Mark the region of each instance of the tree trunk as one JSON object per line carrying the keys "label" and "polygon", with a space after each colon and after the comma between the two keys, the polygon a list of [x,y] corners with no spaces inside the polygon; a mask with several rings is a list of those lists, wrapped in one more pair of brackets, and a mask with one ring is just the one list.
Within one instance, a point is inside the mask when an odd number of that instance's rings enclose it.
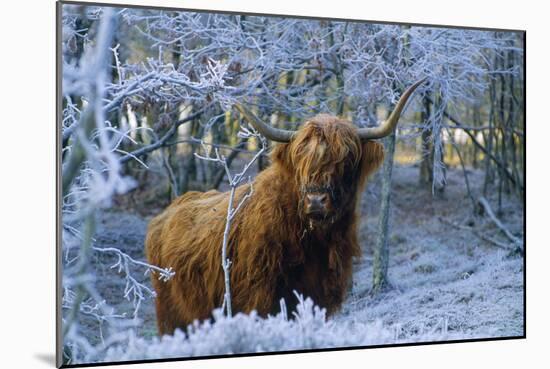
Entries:
{"label": "tree trunk", "polygon": [[391,189],[392,175],[395,147],[395,133],[393,133],[385,139],[385,157],[382,172],[381,202],[379,214],[377,237],[374,250],[373,273],[373,293],[378,293],[388,287],[387,273],[389,256],[388,242],[389,230],[389,220],[391,200]]}
{"label": "tree trunk", "polygon": [[[433,168],[434,152],[432,138],[432,133],[431,129],[423,129],[421,137],[421,157],[419,177],[419,182],[422,187],[430,188],[431,190],[433,183]],[[428,99],[424,99],[423,103],[424,107],[421,117],[421,123],[426,124],[430,117],[430,103]]]}
{"label": "tree trunk", "polygon": [[[485,147],[486,147],[488,153],[493,153],[493,142],[495,135],[494,127],[495,113],[495,107],[496,91],[495,80],[491,77],[489,92],[490,90],[489,98],[490,102],[489,121],[489,131],[486,137]],[[485,171],[485,175],[483,189],[483,195],[487,197],[488,190],[494,179],[491,160],[487,153],[484,160]],[[494,62],[496,64],[496,58]]]}
{"label": "tree trunk", "polygon": [[[473,116],[473,123],[474,127],[482,126],[481,125],[481,121],[480,108],[479,104],[474,107]],[[476,169],[478,168],[478,151],[479,153],[477,146],[472,142],[473,155],[472,164],[473,168]]]}

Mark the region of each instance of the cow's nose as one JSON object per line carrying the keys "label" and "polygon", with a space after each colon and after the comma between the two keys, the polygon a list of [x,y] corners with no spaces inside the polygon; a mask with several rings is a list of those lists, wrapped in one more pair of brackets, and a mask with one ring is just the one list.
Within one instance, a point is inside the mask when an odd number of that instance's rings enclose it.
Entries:
{"label": "cow's nose", "polygon": [[307,194],[307,198],[309,210],[313,211],[322,210],[326,209],[326,208],[328,201],[328,195],[326,194]]}

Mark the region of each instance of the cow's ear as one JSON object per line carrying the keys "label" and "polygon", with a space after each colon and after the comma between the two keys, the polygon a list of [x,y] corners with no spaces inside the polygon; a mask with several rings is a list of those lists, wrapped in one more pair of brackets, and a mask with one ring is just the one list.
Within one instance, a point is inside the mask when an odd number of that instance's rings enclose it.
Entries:
{"label": "cow's ear", "polygon": [[380,167],[384,159],[384,150],[383,145],[379,142],[370,140],[363,143],[362,152],[362,173],[364,177],[368,176]]}

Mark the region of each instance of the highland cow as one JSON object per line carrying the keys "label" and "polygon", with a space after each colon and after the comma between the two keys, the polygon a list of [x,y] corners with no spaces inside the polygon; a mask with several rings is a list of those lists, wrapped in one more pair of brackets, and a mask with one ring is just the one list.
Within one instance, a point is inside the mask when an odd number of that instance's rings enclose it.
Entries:
{"label": "highland cow", "polygon": [[[418,81],[406,91],[387,120],[375,128],[358,128],[347,121],[334,116],[322,114],[310,119],[297,132],[277,129],[261,121],[246,107],[237,104],[238,111],[266,138],[279,142],[271,152],[271,165],[257,175],[253,183],[254,193],[243,205],[233,219],[229,236],[228,255],[231,261],[230,277],[233,311],[248,313],[255,309],[259,315],[276,314],[280,309],[280,300],[284,298],[290,312],[296,301],[293,290],[310,298],[330,315],[338,310],[342,303],[352,275],[352,259],[361,255],[361,249],[357,237],[359,199],[367,177],[380,166],[384,156],[382,144],[371,140],[386,136],[394,130],[402,110],[411,94],[422,81]],[[176,276],[168,282],[159,281],[154,275],[151,280],[157,293],[156,308],[159,334],[171,334],[177,328],[184,328],[196,319],[210,318],[212,310],[221,306],[224,298],[224,276],[222,268],[221,248],[230,193],[211,191],[203,193],[188,192],[174,200],[170,206],[150,222],[146,240],[146,252],[149,263],[162,267],[173,267]],[[235,194],[235,204],[249,191],[249,184],[238,187]]]}

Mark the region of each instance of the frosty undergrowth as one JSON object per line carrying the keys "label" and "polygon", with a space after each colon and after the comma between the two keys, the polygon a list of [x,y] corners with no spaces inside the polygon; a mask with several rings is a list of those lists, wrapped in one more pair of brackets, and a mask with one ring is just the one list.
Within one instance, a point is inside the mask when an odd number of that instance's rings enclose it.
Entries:
{"label": "frosty undergrowth", "polygon": [[232,317],[227,317],[219,310],[214,311],[214,322],[193,323],[186,333],[178,329],[173,336],[164,336],[160,338],[147,339],[130,334],[127,340],[107,351],[104,361],[119,361],[181,357],[205,356],[244,353],[288,351],[293,350],[358,346],[389,343],[442,340],[452,338],[442,327],[439,331],[423,332],[415,336],[409,337],[405,340],[396,340],[397,331],[394,327],[383,326],[381,322],[368,323],[348,322],[337,322],[326,319],[325,310],[315,306],[311,299],[298,296],[299,302],[293,319],[286,319],[283,313],[263,319],[254,312],[248,315],[240,313]]}

